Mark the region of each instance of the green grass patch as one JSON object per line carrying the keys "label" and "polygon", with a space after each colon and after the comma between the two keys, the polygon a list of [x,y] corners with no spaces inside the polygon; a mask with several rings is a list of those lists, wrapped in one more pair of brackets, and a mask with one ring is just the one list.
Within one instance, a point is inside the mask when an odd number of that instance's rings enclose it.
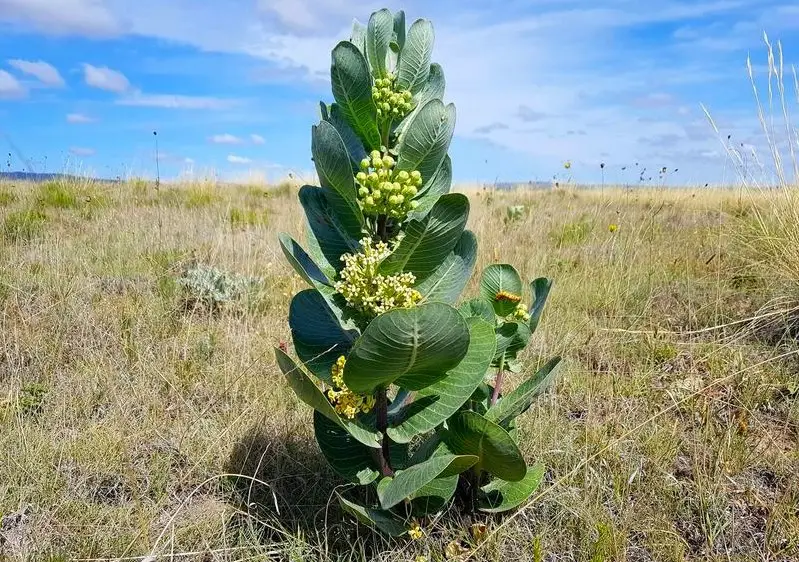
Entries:
{"label": "green grass patch", "polygon": [[229,222],[232,228],[243,228],[265,226],[268,224],[268,215],[266,210],[259,210],[251,208],[243,209],[234,207],[229,210]]}
{"label": "green grass patch", "polygon": [[552,230],[550,233],[550,239],[554,245],[560,248],[562,247],[575,246],[584,242],[590,234],[593,228],[592,224],[585,219],[581,219],[578,221],[570,222]]}
{"label": "green grass patch", "polygon": [[18,196],[12,191],[6,188],[2,187],[0,190],[0,207],[8,206],[14,203],[18,200]]}
{"label": "green grass patch", "polygon": [[24,241],[29,240],[39,235],[43,230],[48,217],[45,213],[37,209],[28,209],[8,214],[3,222],[2,234],[5,239],[12,242]]}

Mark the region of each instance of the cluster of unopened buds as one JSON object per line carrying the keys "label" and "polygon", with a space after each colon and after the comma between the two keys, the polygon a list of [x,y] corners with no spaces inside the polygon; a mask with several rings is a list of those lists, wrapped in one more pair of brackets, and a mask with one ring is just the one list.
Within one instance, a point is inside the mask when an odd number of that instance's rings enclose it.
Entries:
{"label": "cluster of unopened buds", "polygon": [[367,413],[372,410],[375,404],[375,399],[373,395],[362,396],[354,393],[348,389],[343,380],[343,373],[346,360],[345,356],[340,356],[332,367],[331,372],[334,388],[327,389],[327,396],[337,413],[349,419],[353,419],[359,413]]}
{"label": "cluster of unopened buds", "polygon": [[374,243],[371,238],[366,237],[361,240],[362,251],[355,254],[344,254],[341,258],[345,265],[339,275],[339,279],[334,286],[335,290],[342,295],[348,305],[368,315],[375,316],[396,308],[407,308],[415,305],[422,299],[421,294],[412,287],[416,280],[414,275],[410,272],[388,275],[378,273],[380,263],[392,253],[387,243],[381,242]]}
{"label": "cluster of unopened buds", "polygon": [[382,121],[390,119],[395,120],[400,119],[406,115],[413,109],[412,96],[411,92],[407,90],[397,91],[395,88],[395,76],[389,73],[385,78],[380,78],[376,79],[372,88],[372,97],[376,105],[378,119]]}
{"label": "cluster of unopened buds", "polygon": [[514,311],[511,316],[515,319],[520,320],[527,322],[530,320],[530,314],[528,313],[526,305],[520,302],[516,307]]}
{"label": "cluster of unopened buds", "polygon": [[372,216],[384,215],[399,220],[403,220],[411,210],[416,209],[419,203],[413,199],[417,194],[423,180],[419,171],[395,171],[396,162],[391,155],[375,150],[368,157],[363,159],[360,164],[361,169],[355,176],[358,186],[358,199],[365,215]]}

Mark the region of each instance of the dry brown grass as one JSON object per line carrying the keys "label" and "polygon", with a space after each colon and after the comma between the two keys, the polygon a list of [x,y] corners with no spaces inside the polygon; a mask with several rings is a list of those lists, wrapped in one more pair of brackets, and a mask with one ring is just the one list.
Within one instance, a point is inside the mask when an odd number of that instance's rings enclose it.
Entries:
{"label": "dry brown grass", "polygon": [[[283,260],[276,234],[284,230],[302,239],[302,217],[294,188],[167,186],[132,184],[75,186],[76,205],[44,205],[35,185],[4,185],[0,219],[23,221],[25,236],[0,236],[0,547],[0,556],[13,560],[162,559],[185,560],[413,560],[419,553],[438,561],[448,541],[468,538],[468,525],[454,514],[440,519],[420,542],[387,541],[343,519],[330,494],[340,483],[318,454],[310,426],[310,413],[283,384],[271,348],[289,337],[286,316],[289,297],[304,285]],[[478,269],[466,294],[474,293],[481,268],[494,261],[514,263],[527,279],[543,275],[556,279],[550,301],[527,358],[530,371],[538,358],[561,353],[567,359],[558,384],[523,420],[523,449],[530,460],[544,460],[549,470],[539,498],[509,518],[488,521],[491,538],[471,551],[474,560],[658,560],[795,560],[799,558],[799,395],[795,339],[786,334],[792,306],[763,308],[785,296],[766,264],[754,268],[743,234],[775,200],[766,192],[739,201],[737,192],[698,190],[607,190],[600,193],[573,189],[505,192],[467,190],[473,205],[469,223],[480,241]],[[190,263],[206,263],[264,280],[264,289],[248,310],[215,314],[183,310],[175,278]],[[266,220],[231,222],[231,209],[253,210]],[[523,219],[503,223],[510,204],[526,205]],[[45,216],[32,227],[25,217],[35,210]]]}

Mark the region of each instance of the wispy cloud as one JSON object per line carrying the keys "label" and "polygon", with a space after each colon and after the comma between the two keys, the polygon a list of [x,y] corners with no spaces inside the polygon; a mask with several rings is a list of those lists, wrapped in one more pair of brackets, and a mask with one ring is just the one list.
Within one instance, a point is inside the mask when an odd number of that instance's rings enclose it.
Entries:
{"label": "wispy cloud", "polygon": [[123,93],[129,90],[131,86],[126,76],[120,72],[109,68],[105,66],[99,67],[84,62],[83,68],[84,70],[84,79],[87,85],[96,88],[117,93]]}
{"label": "wispy cloud", "polygon": [[253,161],[249,158],[231,154],[227,156],[227,162],[234,164],[249,164]]}
{"label": "wispy cloud", "polygon": [[244,141],[240,138],[228,133],[219,134],[209,137],[209,141],[215,144],[242,144]]}
{"label": "wispy cloud", "polygon": [[257,145],[261,145],[265,144],[265,139],[261,135],[255,134],[251,134],[250,137],[252,143]]}
{"label": "wispy cloud", "polygon": [[69,150],[70,154],[81,157],[88,157],[93,156],[97,153],[93,148],[79,147],[71,147]]}
{"label": "wispy cloud", "polygon": [[96,36],[107,36],[115,34],[122,30],[119,20],[113,13],[107,3],[101,0],[0,0],[0,21],[18,25],[55,35],[74,34]]}
{"label": "wispy cloud", "polygon": [[0,98],[9,99],[16,99],[25,97],[27,95],[27,91],[15,77],[6,71],[0,69]]}
{"label": "wispy cloud", "polygon": [[57,69],[50,64],[44,61],[30,61],[18,59],[13,59],[8,61],[9,65],[15,68],[24,74],[32,76],[39,80],[42,84],[52,87],[61,87],[65,86],[65,82]]}
{"label": "wispy cloud", "polygon": [[132,95],[119,98],[115,103],[119,105],[145,107],[170,109],[207,110],[220,110],[229,108],[239,104],[238,100],[207,96],[176,95],[168,94],[150,94],[136,93]]}
{"label": "wispy cloud", "polygon": [[70,113],[66,115],[66,122],[73,124],[85,124],[92,123],[96,122],[96,119],[81,113]]}

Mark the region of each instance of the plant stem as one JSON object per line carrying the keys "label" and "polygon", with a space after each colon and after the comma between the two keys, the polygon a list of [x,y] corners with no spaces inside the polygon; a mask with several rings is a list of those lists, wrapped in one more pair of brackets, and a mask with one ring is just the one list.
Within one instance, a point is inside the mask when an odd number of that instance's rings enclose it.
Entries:
{"label": "plant stem", "polygon": [[387,215],[380,215],[378,218],[377,233],[383,243],[387,241]]}
{"label": "plant stem", "polygon": [[495,384],[490,403],[492,407],[497,401],[499,397],[504,376],[505,359],[503,355],[500,363],[497,375],[495,379]]}
{"label": "plant stem", "polygon": [[377,428],[383,435],[382,447],[380,451],[372,449],[376,454],[377,459],[382,476],[393,476],[394,472],[390,464],[390,443],[389,438],[386,432],[388,425],[388,410],[387,389],[383,386],[377,390],[375,407]]}

